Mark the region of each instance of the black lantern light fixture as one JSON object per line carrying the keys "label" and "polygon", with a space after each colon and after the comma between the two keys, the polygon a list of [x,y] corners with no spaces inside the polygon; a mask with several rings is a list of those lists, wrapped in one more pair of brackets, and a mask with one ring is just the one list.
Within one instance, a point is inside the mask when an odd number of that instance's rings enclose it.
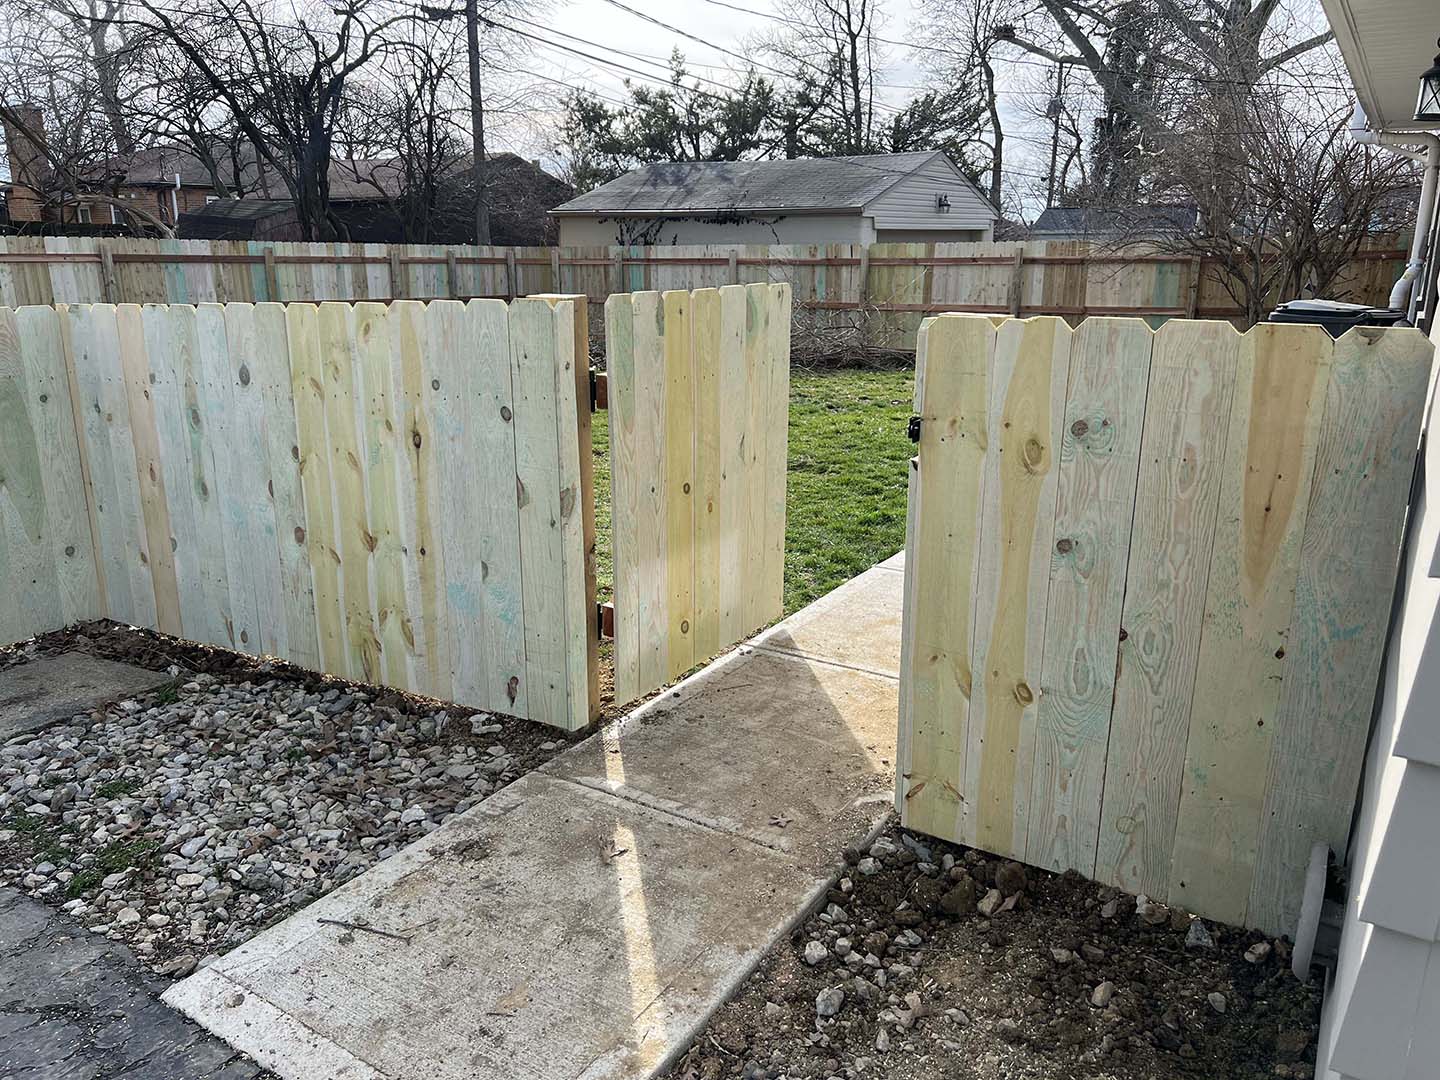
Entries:
{"label": "black lantern light fixture", "polygon": [[[1440,54],[1437,54],[1430,68],[1421,74],[1417,106],[1414,118],[1417,122],[1440,123]],[[1439,40],[1436,46],[1440,46]]]}

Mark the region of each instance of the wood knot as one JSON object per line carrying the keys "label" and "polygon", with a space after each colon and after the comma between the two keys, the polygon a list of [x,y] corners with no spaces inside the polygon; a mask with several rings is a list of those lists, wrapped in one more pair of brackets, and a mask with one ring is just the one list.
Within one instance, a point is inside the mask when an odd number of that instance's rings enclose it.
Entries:
{"label": "wood knot", "polygon": [[513,414],[509,406],[502,405],[500,409],[501,420],[507,423],[511,421]]}
{"label": "wood knot", "polygon": [[688,634],[690,626],[688,620],[682,620],[680,627],[681,634]]}
{"label": "wood knot", "polygon": [[1014,691],[1014,696],[1017,702],[1022,706],[1028,706],[1034,702],[1034,695],[1032,690],[1025,681],[1016,684]]}
{"label": "wood knot", "polygon": [[431,384],[433,390],[438,391],[440,388],[440,381],[437,379],[432,379]]}
{"label": "wood knot", "polygon": [[306,534],[305,529],[300,526],[296,526],[293,531],[294,539],[297,544],[302,544],[305,542]]}
{"label": "wood knot", "polygon": [[422,445],[422,436],[418,429],[414,429],[412,432],[412,443],[415,449],[420,449]]}
{"label": "wood knot", "polygon": [[247,365],[242,363],[238,372],[239,381],[241,386],[248,386],[251,380],[251,376]]}
{"label": "wood knot", "polygon": [[1089,433],[1089,423],[1084,419],[1077,419],[1071,426],[1071,434],[1077,438],[1082,438]]}
{"label": "wood knot", "polygon": [[1022,452],[1022,456],[1025,467],[1030,471],[1036,471],[1043,461],[1045,448],[1039,440],[1032,436],[1025,442]]}
{"label": "wood knot", "polygon": [[1068,554],[1073,550],[1074,543],[1072,539],[1068,538],[1062,538],[1056,542],[1056,548],[1057,552],[1063,555]]}

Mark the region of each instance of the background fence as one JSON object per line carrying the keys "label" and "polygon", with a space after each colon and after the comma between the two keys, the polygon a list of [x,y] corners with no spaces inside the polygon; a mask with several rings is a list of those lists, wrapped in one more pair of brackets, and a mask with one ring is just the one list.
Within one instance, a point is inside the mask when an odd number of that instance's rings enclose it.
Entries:
{"label": "background fence", "polygon": [[907,825],[1053,869],[1066,869],[1227,922],[1293,932],[1311,844],[1318,839],[1344,854],[1370,719],[1433,348],[1416,330],[1355,330],[1336,342],[1317,327],[1260,326],[1243,335],[1224,323],[1176,321],[1154,332],[1138,320],[1093,318],[1073,330],[1059,319],[1010,320],[940,316],[920,336],[915,410],[923,417],[908,525],[897,802]]}
{"label": "background fence", "polygon": [[612,455],[615,588],[615,696],[618,703],[635,699],[695,666],[782,613],[789,378],[790,292],[783,284],[611,296],[606,306],[609,411]]}
{"label": "background fence", "polygon": [[[1213,261],[1180,257],[1096,252],[1076,242],[836,245],[726,245],[654,247],[462,247],[0,237],[0,303],[12,306],[60,303],[170,303],[416,299],[489,297],[506,299],[536,293],[584,294],[597,306],[614,293],[780,282],[790,284],[809,352],[839,351],[860,346],[910,350],[921,318],[937,311],[1063,316],[1073,321],[1088,315],[1244,319]],[[1383,305],[1406,259],[1403,250],[1361,252],[1346,268],[1332,296]]]}
{"label": "background fence", "polygon": [[0,580],[16,583],[17,594],[0,607],[0,640],[15,640],[83,618],[101,616],[247,652],[274,655],[314,669],[573,728],[585,725],[597,706],[593,583],[584,525],[594,510],[581,471],[579,426],[588,416],[583,312],[566,300],[456,303],[114,306],[0,309]]}

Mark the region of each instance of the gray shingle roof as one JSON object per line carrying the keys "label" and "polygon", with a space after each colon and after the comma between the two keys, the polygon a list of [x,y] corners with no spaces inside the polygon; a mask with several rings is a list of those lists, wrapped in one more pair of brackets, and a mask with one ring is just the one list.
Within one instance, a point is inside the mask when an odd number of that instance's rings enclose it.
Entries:
{"label": "gray shingle roof", "polygon": [[938,150],[903,154],[764,161],[659,163],[639,168],[554,209],[554,213],[690,212],[724,210],[817,210],[858,209],[934,157]]}

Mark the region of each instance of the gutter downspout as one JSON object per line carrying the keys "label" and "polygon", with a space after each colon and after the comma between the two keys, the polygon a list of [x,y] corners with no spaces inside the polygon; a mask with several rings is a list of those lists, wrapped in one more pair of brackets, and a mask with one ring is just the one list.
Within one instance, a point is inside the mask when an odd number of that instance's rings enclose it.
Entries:
{"label": "gutter downspout", "polygon": [[172,224],[178,227],[178,194],[181,188],[181,175],[178,171],[174,176],[174,185],[171,191],[172,217]]}
{"label": "gutter downspout", "polygon": [[[1395,132],[1370,130],[1363,107],[1357,102],[1350,124],[1350,134],[1356,143],[1380,146],[1424,163],[1424,172],[1411,251],[1405,271],[1392,289],[1388,305],[1393,309],[1406,308],[1408,323],[1414,325],[1422,289],[1414,288],[1424,269],[1435,215],[1437,187],[1440,182],[1440,136],[1429,132]],[[1410,147],[1424,146],[1423,152]]]}

